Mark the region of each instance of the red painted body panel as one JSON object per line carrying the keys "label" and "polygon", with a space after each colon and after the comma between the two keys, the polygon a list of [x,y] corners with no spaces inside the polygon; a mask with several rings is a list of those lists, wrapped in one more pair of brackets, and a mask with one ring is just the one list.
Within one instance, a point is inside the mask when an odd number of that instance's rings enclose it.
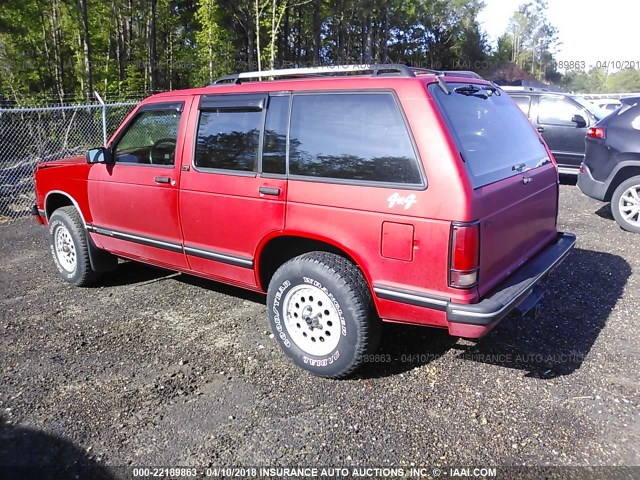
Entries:
{"label": "red painted body panel", "polygon": [[[358,264],[371,287],[379,285],[450,300],[457,303],[473,303],[553,239],[556,233],[557,195],[557,170],[554,163],[526,173],[533,180],[525,186],[520,175],[474,190],[452,137],[425,85],[436,81],[433,76],[406,78],[357,76],[223,85],[155,95],[141,103],[185,101],[174,167],[86,164],[84,158],[49,163],[36,170],[38,208],[44,209],[46,193],[61,190],[76,203],[87,223],[183,246],[187,253],[164,250],[103,235],[91,235],[98,247],[131,258],[257,290],[265,290],[256,271],[262,263],[261,253],[270,240],[283,235],[319,240],[341,250]],[[197,170],[193,164],[200,95],[230,93],[353,90],[378,89],[395,92],[406,118],[427,180],[426,188],[415,190],[279,178],[265,178],[258,173],[241,175]],[[480,221],[480,286],[466,290],[448,287],[451,224],[455,222]],[[474,337],[486,333],[492,326],[450,325],[445,311],[382,299],[373,294],[378,313],[385,320],[449,328],[451,333]],[[253,268],[218,260],[220,256],[253,263]],[[261,195],[260,186],[280,189],[279,195]],[[170,176],[172,183],[159,185],[154,180],[157,175]],[[136,114],[135,110],[114,134],[110,143]],[[394,194],[404,198],[412,196],[409,202],[399,203],[391,200]],[[189,253],[188,247],[210,255]],[[464,83],[483,82],[464,77]]]}
{"label": "red painted body panel", "polygon": [[[504,180],[498,183],[476,189],[474,207],[475,217],[481,220],[480,227],[481,249],[479,294],[483,295],[537,253],[556,236],[556,220],[558,191],[557,172],[554,164],[547,165]],[[526,185],[522,180],[524,175],[531,180]]]}

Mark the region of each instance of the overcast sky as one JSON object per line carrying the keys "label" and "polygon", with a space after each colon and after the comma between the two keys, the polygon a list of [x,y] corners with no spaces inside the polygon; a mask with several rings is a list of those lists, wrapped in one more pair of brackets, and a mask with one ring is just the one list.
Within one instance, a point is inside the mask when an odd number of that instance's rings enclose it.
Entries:
{"label": "overcast sky", "polygon": [[[634,61],[636,69],[640,67],[640,42],[638,42],[639,30],[637,23],[640,11],[640,3],[633,0],[548,0],[549,8],[547,14],[549,20],[558,30],[559,44],[556,54],[556,60],[571,61],[586,61],[587,70],[598,62],[611,61]],[[479,20],[484,30],[488,35],[493,47],[497,38],[506,30],[509,19],[518,6],[525,2],[521,0],[484,0],[486,6],[479,16]]]}

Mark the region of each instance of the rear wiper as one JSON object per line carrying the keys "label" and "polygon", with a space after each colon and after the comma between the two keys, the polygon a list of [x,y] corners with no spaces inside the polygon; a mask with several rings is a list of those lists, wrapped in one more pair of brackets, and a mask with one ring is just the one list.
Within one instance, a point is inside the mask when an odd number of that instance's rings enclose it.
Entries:
{"label": "rear wiper", "polygon": [[457,93],[468,96],[474,96],[480,98],[486,99],[490,96],[482,90],[484,89],[477,86],[471,85],[465,85],[467,86],[462,86],[454,88],[454,92]]}
{"label": "rear wiper", "polygon": [[454,89],[454,92],[469,96],[477,96],[475,97],[486,99],[495,94],[499,96],[500,94],[500,89],[496,86],[481,86],[469,84],[465,86],[461,86]]}

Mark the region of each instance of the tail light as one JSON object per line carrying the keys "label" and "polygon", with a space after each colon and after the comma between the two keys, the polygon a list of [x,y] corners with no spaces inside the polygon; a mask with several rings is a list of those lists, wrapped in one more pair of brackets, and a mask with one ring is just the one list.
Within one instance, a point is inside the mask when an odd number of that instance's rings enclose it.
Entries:
{"label": "tail light", "polygon": [[606,139],[606,129],[603,127],[599,127],[595,126],[597,127],[589,127],[586,134],[587,137],[597,139]]}
{"label": "tail light", "polygon": [[479,222],[471,224],[453,224],[451,232],[450,258],[449,275],[449,286],[456,288],[471,288],[478,284],[479,268],[479,247],[480,241]]}

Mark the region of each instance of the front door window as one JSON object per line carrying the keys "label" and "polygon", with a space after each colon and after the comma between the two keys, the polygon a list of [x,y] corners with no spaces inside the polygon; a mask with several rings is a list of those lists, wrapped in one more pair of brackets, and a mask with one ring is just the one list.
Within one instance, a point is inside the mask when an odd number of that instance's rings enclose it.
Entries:
{"label": "front door window", "polygon": [[136,164],[162,166],[173,166],[175,161],[175,154],[180,118],[180,112],[175,109],[170,110],[144,111],[139,114],[115,146],[113,153],[116,162],[124,164]]}

